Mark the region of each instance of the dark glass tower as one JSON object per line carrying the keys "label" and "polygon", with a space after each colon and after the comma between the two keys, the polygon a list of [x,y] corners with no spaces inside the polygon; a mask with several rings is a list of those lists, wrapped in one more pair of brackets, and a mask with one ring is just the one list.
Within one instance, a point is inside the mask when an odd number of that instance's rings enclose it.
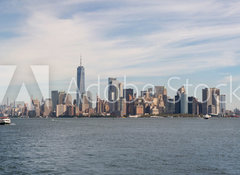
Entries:
{"label": "dark glass tower", "polygon": [[80,59],[80,65],[77,69],[77,88],[78,86],[77,95],[77,104],[79,107],[81,95],[85,93],[85,69],[82,65],[82,61]]}

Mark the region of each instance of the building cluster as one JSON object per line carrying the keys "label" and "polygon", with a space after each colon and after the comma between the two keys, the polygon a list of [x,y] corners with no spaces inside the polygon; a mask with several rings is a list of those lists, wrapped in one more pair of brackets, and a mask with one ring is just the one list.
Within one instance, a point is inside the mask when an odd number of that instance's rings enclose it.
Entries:
{"label": "building cluster", "polygon": [[[156,86],[141,92],[139,95],[135,93],[133,89],[129,88],[124,89],[124,84],[115,78],[108,78],[108,99],[101,99],[98,95],[96,99],[96,104],[92,104],[92,97],[91,93],[85,91],[85,70],[81,63],[77,70],[77,85],[78,89],[76,93],[76,99],[73,99],[71,95],[63,91],[58,91],[56,90],[51,92],[51,98],[40,101],[37,99],[32,99],[29,109],[24,102],[17,104],[15,103],[9,106],[7,105],[1,107],[1,113],[6,115],[13,116],[45,117],[52,116],[56,117],[83,116],[137,116],[171,114],[189,114],[197,116],[203,114],[220,115],[220,114],[224,115],[226,112],[226,96],[221,94],[219,89],[213,88],[207,88],[202,90],[202,101],[199,101],[196,97],[188,96],[184,87],[179,88],[174,98],[168,97],[167,90],[164,86]],[[95,105],[95,108],[92,106]]]}
{"label": "building cluster", "polygon": [[150,88],[146,91],[142,91],[138,97],[133,89],[123,89],[123,84],[115,78],[108,78],[108,100],[106,101],[97,98],[96,109],[96,113],[104,115],[107,113],[114,116],[128,116],[135,115],[140,116],[149,115],[172,114],[191,114],[197,116],[202,114],[204,115],[208,114],[213,115],[224,115],[226,110],[226,96],[220,94],[220,90],[215,88],[205,89],[202,90],[202,103],[196,97],[188,96],[184,87],[179,88],[174,98],[169,97],[167,94],[167,89],[163,86],[155,86],[154,89]]}

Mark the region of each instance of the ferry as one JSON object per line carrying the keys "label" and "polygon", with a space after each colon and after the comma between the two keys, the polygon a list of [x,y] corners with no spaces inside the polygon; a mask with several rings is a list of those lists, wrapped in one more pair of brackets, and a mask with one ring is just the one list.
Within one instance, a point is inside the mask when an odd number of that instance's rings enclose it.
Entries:
{"label": "ferry", "polygon": [[211,117],[211,115],[207,115],[209,114],[205,115],[202,117],[205,119],[210,119]]}
{"label": "ferry", "polygon": [[11,124],[11,119],[8,117],[0,117],[0,125]]}

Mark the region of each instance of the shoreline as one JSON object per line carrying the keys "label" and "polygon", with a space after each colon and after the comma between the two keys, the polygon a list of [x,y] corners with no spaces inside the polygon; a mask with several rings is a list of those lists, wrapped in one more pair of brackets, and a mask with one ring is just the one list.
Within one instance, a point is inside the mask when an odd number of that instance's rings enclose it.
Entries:
{"label": "shoreline", "polygon": [[[12,116],[9,118],[16,119],[50,119],[77,119],[92,118],[96,118],[113,119],[121,119],[128,118],[130,119],[143,118],[147,119],[145,118],[202,118],[203,120],[204,116],[202,115],[198,116],[194,115],[180,115],[176,114],[178,115],[155,115],[145,116],[147,115],[141,116],[128,116],[124,117],[108,116],[64,116],[56,117],[52,116],[48,117],[41,117],[43,116],[37,117],[30,117],[26,116],[20,117]],[[215,116],[211,118],[240,118],[239,116]]]}

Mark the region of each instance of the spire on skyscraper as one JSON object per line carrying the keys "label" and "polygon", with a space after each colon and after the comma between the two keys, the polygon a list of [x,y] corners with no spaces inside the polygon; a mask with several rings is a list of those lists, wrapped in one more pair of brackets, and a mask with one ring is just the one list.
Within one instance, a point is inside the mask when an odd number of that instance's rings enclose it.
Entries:
{"label": "spire on skyscraper", "polygon": [[82,66],[82,55],[80,55],[80,66]]}

